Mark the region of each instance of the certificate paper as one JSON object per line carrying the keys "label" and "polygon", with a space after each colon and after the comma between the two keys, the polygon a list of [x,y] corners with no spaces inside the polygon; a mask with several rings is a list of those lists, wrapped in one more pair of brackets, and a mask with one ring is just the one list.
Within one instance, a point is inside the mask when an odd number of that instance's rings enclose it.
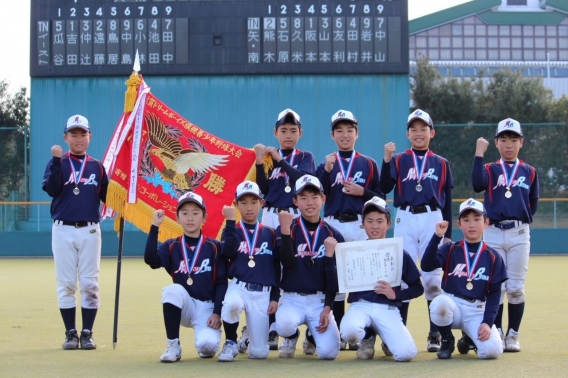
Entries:
{"label": "certificate paper", "polygon": [[377,280],[383,280],[389,283],[392,287],[400,286],[401,281],[403,257],[403,246],[402,238],[389,238],[385,239],[347,242],[337,244],[335,249],[339,290],[340,293],[354,292],[374,290]]}

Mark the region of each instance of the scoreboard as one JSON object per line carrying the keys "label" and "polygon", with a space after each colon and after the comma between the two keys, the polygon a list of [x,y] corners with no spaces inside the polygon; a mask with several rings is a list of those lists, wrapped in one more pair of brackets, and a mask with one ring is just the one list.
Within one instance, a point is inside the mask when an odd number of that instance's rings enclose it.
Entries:
{"label": "scoreboard", "polygon": [[305,74],[407,74],[409,70],[408,49],[408,0],[138,0],[31,0],[31,34],[30,75],[34,77],[67,76],[98,76],[127,75],[131,72],[137,50],[143,73],[156,75]]}

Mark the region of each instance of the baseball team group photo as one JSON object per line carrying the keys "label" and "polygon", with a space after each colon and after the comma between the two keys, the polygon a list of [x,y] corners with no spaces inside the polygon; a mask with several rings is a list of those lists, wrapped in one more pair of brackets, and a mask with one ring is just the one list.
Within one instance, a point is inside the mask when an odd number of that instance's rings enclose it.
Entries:
{"label": "baseball team group photo", "polygon": [[4,377],[131,376],[186,375],[203,377],[289,375],[324,377],[353,376],[450,376],[469,374],[493,376],[563,376],[568,366],[565,278],[568,255],[568,98],[560,83],[562,64],[554,62],[554,75],[534,75],[527,58],[502,66],[488,59],[436,58],[445,48],[467,52],[470,32],[476,48],[491,54],[491,36],[499,35],[498,49],[515,51],[515,33],[521,33],[524,52],[542,34],[549,60],[561,62],[564,40],[568,49],[568,7],[552,1],[461,0],[409,21],[413,0],[223,1],[31,0],[31,88],[12,92],[9,81],[0,78],[0,249],[0,367]]}

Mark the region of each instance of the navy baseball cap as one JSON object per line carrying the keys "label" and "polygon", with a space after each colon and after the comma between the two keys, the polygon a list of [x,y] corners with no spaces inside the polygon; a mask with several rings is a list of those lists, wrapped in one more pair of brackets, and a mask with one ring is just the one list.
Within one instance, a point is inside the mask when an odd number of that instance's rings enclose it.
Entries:
{"label": "navy baseball cap", "polygon": [[300,128],[301,126],[300,116],[293,110],[289,108],[286,109],[279,113],[275,126],[275,128],[278,128],[278,126],[288,123],[298,125]]}
{"label": "navy baseball cap", "polygon": [[308,186],[312,186],[317,189],[323,194],[324,192],[323,186],[317,177],[310,175],[304,175],[298,179],[295,184],[295,193],[296,195],[300,193]]}
{"label": "navy baseball cap", "polygon": [[371,206],[375,207],[379,212],[390,215],[390,210],[388,205],[385,200],[377,196],[374,196],[374,197],[366,202],[365,203],[362,210],[363,214],[367,208]]}
{"label": "navy baseball cap", "polygon": [[64,132],[66,132],[65,133],[73,129],[78,128],[82,129],[90,133],[90,126],[88,120],[84,116],[77,114],[72,116],[68,119]]}
{"label": "navy baseball cap", "polygon": [[206,211],[205,202],[204,204],[203,198],[199,195],[193,192],[188,192],[184,194],[178,199],[178,202],[176,210],[176,211],[180,211],[179,210],[185,203],[192,202],[196,204],[205,211]]}
{"label": "navy baseball cap", "polygon": [[407,129],[408,129],[413,121],[419,119],[423,121],[432,129],[434,129],[434,127],[432,119],[428,113],[420,109],[417,109],[412,113],[408,116],[407,125]]}

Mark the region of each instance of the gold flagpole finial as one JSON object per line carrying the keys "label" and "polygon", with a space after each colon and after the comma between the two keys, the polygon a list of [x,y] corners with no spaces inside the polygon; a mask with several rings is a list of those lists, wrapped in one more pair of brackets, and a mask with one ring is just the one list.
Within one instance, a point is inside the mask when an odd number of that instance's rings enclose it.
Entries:
{"label": "gold flagpole finial", "polygon": [[138,74],[140,70],[140,62],[139,57],[138,50],[136,50],[135,60],[133,69],[133,73],[129,76],[131,77],[124,83],[127,85],[127,89],[125,93],[124,113],[130,113],[133,109],[136,102],[138,86],[141,84],[141,80]]}

